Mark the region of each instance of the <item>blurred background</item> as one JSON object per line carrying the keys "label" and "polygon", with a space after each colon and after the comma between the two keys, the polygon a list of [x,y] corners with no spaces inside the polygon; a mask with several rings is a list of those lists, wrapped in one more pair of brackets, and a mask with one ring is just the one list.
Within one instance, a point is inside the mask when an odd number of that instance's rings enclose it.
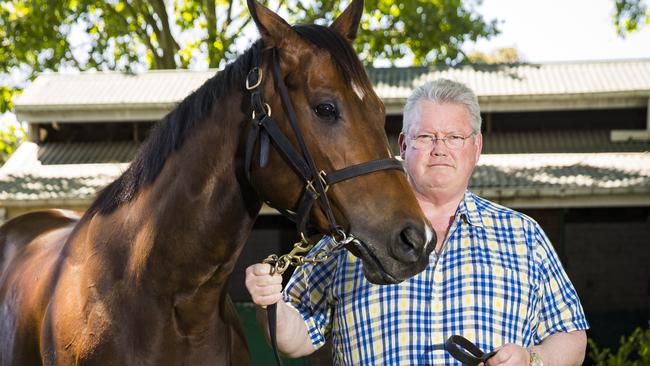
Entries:
{"label": "blurred background", "polygon": [[[477,194],[527,213],[541,224],[554,245],[581,298],[590,323],[590,352],[585,363],[598,365],[631,364],[650,357],[650,143],[650,30],[649,1],[640,0],[488,0],[480,1],[366,0],[360,33],[355,46],[377,92],[386,105],[386,130],[396,155],[404,101],[414,87],[440,76],[464,82],[477,92],[483,113],[484,153],[469,185]],[[27,211],[53,207],[85,210],[98,190],[120,176],[153,125],[187,95],[244,51],[257,37],[244,4],[238,0],[198,1],[32,1],[0,1],[0,160],[0,221],[4,221]],[[231,294],[238,307],[256,364],[267,364],[270,352],[255,323],[254,310],[243,286],[243,268],[273,253],[287,252],[297,237],[293,225],[265,206],[231,279]],[[328,25],[348,1],[268,1],[267,5],[294,23],[315,22]],[[311,357],[287,362],[302,365],[330,364],[326,349]]]}

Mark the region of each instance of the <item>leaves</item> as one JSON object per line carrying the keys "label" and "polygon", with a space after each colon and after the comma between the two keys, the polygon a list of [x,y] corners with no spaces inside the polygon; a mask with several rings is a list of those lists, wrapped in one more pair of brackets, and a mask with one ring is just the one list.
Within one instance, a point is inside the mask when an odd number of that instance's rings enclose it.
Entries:
{"label": "leaves", "polygon": [[394,61],[408,55],[412,55],[414,64],[418,65],[435,63],[454,64],[460,63],[464,57],[460,47],[467,41],[474,41],[480,38],[488,38],[497,34],[496,21],[486,22],[476,12],[474,8],[480,2],[453,0],[437,0],[433,1],[417,0],[406,0],[398,2],[379,0],[368,0],[365,7],[370,16],[364,16],[365,21],[360,32],[359,50],[369,64],[382,57]]}
{"label": "leaves", "polygon": [[589,354],[594,366],[639,366],[650,365],[650,321],[648,329],[637,328],[628,336],[621,336],[620,345],[616,353],[607,348],[602,349],[591,339],[588,340],[590,349]]}
{"label": "leaves", "polygon": [[10,122],[5,117],[0,120],[0,164],[4,164],[8,158],[25,138],[26,134],[23,128],[19,124]]}
{"label": "leaves", "polygon": [[623,37],[627,34],[635,31],[650,23],[650,13],[648,10],[648,5],[646,0],[615,0],[615,12],[613,16],[614,25],[619,36]]}
{"label": "leaves", "polygon": [[[108,1],[86,0],[17,0],[10,2],[0,2],[0,77],[17,74],[24,75],[24,80],[14,85],[3,86],[1,110],[11,109],[12,89],[18,89],[42,71],[67,69],[88,70],[118,70],[128,72],[135,70],[201,67],[218,67],[233,59],[241,52],[238,39],[257,32],[246,32],[252,25],[244,0],[114,0]],[[366,0],[361,27],[355,46],[364,62],[369,65],[380,59],[396,60],[410,55],[416,65],[434,63],[456,64],[465,57],[459,47],[466,41],[489,37],[497,33],[495,22],[486,23],[474,8],[481,0],[405,0],[398,2],[386,0]],[[350,2],[337,0],[269,0],[267,5],[279,11],[293,22],[330,24]]]}
{"label": "leaves", "polygon": [[[3,47],[0,53],[0,72],[6,73],[17,67],[29,69],[31,75],[46,70],[57,70],[62,67],[121,70],[187,67],[192,64],[207,64],[216,67],[235,57],[238,52],[234,42],[251,23],[243,0],[157,0],[153,1],[131,0],[107,1],[85,0],[68,0],[53,2],[49,0],[18,0],[10,3],[4,2],[0,8],[0,33]],[[406,0],[399,2],[384,0],[367,0],[357,48],[368,64],[382,58],[393,60],[412,54],[416,64],[444,62],[458,63],[463,57],[460,47],[464,41],[493,36],[497,32],[494,21],[488,24],[474,10],[479,1],[441,0]],[[272,8],[278,8],[294,22],[305,23],[320,19],[319,24],[329,24],[350,1],[315,0],[308,2],[293,0],[269,2]],[[79,34],[73,30],[86,30]]]}

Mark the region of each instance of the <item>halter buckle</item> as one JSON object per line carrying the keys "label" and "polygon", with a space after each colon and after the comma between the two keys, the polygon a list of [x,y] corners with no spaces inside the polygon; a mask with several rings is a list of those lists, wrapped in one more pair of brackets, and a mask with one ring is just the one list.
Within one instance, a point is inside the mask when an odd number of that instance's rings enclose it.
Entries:
{"label": "halter buckle", "polygon": [[[256,88],[261,84],[263,76],[262,70],[258,67],[253,67],[249,72],[246,78],[246,89],[250,91]],[[253,76],[255,77],[255,81],[252,86],[251,84],[251,77]]]}
{"label": "halter buckle", "polygon": [[[270,106],[268,103],[264,103],[264,107],[265,111],[263,112],[267,115],[265,116],[271,117],[271,115],[272,111]],[[254,109],[253,108],[252,115],[252,119],[254,119],[256,118],[256,114]]]}
{"label": "halter buckle", "polygon": [[[318,176],[322,183],[324,188],[324,192],[327,192],[329,188],[329,184],[328,186],[326,179],[327,175],[322,169],[318,174]],[[313,180],[308,180],[306,183],[306,189],[310,189],[313,192],[318,196],[319,194],[315,187],[314,186],[314,180],[312,179]]]}
{"label": "halter buckle", "polygon": [[326,179],[327,175],[323,170],[320,170],[318,175],[323,185],[325,193],[326,192],[327,192],[329,188],[329,184],[328,186]]}

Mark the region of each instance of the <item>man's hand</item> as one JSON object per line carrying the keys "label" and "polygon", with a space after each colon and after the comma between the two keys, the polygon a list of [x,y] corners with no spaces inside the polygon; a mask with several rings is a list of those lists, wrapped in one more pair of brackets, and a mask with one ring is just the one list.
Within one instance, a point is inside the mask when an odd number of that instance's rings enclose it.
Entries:
{"label": "man's hand", "polygon": [[527,349],[512,343],[509,343],[498,349],[497,353],[487,361],[487,366],[530,366],[530,355]]}
{"label": "man's hand", "polygon": [[282,276],[276,273],[271,276],[271,265],[259,263],[249,266],[246,270],[245,284],[255,304],[263,307],[277,303],[282,299]]}
{"label": "man's hand", "polygon": [[[301,315],[292,307],[286,304],[282,299],[282,276],[276,273],[271,275],[271,266],[268,264],[255,264],[250,266],[246,270],[245,284],[251,296],[254,303],[259,306],[264,307],[277,303],[276,315],[277,319],[277,326],[276,331],[278,350],[289,357],[301,357],[312,353],[316,350],[309,336],[306,324]],[[264,328],[267,340],[269,336],[268,329],[268,321],[266,317],[266,311],[258,308],[257,314],[260,325]]]}

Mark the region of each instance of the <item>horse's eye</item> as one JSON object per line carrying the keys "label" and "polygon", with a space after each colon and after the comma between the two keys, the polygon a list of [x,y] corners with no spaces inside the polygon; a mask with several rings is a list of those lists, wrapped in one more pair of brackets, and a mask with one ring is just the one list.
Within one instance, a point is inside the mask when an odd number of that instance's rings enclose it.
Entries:
{"label": "horse's eye", "polygon": [[336,119],[338,117],[338,113],[335,106],[333,104],[329,103],[324,103],[317,105],[314,110],[317,115],[323,119],[332,120]]}

